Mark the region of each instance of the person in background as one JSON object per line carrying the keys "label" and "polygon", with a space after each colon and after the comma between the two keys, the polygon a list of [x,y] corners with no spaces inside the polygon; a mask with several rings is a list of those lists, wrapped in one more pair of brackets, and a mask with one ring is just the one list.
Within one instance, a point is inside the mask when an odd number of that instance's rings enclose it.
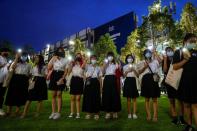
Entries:
{"label": "person in background", "polygon": [[83,100],[82,111],[87,113],[85,117],[85,119],[89,119],[91,118],[91,114],[95,114],[94,117],[95,120],[98,120],[99,118],[99,113],[101,105],[101,101],[100,88],[102,87],[100,87],[102,83],[101,82],[102,72],[100,67],[98,66],[97,65],[97,57],[94,55],[93,54],[90,58],[90,60],[91,64],[88,64],[86,67],[85,72],[85,76],[86,78],[84,91],[83,95]]}
{"label": "person in background", "polygon": [[102,71],[103,69],[104,79],[103,83],[102,100],[102,109],[105,113],[106,111],[105,119],[110,119],[112,114],[114,119],[117,119],[118,117],[118,112],[121,111],[121,107],[120,94],[118,87],[117,89],[118,84],[117,86],[116,73],[117,68],[118,70],[118,66],[116,65],[114,53],[112,52],[108,52],[107,54],[107,58],[104,63],[103,67]]}
{"label": "person in background", "polygon": [[45,65],[43,56],[41,55],[37,55],[35,58],[34,66],[31,70],[32,81],[36,82],[35,83],[33,89],[29,89],[28,98],[22,115],[21,118],[24,118],[26,116],[29,109],[30,105],[32,101],[37,101],[37,108],[36,112],[35,117],[38,117],[41,109],[42,101],[48,99],[48,95],[46,81],[46,74],[47,69]]}
{"label": "person in background", "polygon": [[160,96],[160,89],[158,83],[158,81],[154,81],[153,74],[158,73],[160,65],[158,58],[158,56],[153,56],[157,54],[150,51],[152,50],[146,49],[143,54],[145,59],[144,61],[144,65],[142,69],[140,69],[138,73],[140,74],[142,73],[144,74],[142,78],[141,91],[141,96],[145,97],[145,104],[146,114],[146,118],[149,122],[151,119],[151,114],[150,99],[152,99],[153,103],[153,121],[156,122],[158,121],[158,99]]}
{"label": "person in background", "polygon": [[[52,57],[48,64],[48,72],[52,71],[50,78],[49,89],[50,90],[52,91],[52,112],[50,116],[49,115],[49,119],[53,119],[55,120],[60,118],[61,117],[62,101],[62,93],[64,90],[66,85],[64,84],[66,83],[65,78],[67,74],[68,61],[67,60],[65,57],[65,53],[64,48],[60,47],[61,48],[58,48],[55,54],[56,55]],[[58,107],[57,112],[56,110],[56,106]],[[57,98],[57,102],[56,100]]]}
{"label": "person in background", "polygon": [[[180,124],[184,124],[185,122],[183,118],[183,104],[181,101],[177,101],[179,102],[179,109],[180,107],[179,112],[180,116],[178,117],[177,118],[176,104],[177,94],[177,90],[176,90],[172,87],[169,85],[165,83],[164,82],[165,87],[166,87],[169,100],[170,104],[170,111],[172,119],[172,123],[177,124],[175,125]],[[171,47],[166,47],[165,52],[165,54],[163,54],[163,60],[162,65],[164,76],[164,80],[162,81],[165,81],[167,74],[169,70],[170,66],[173,62],[174,51],[173,50]]]}
{"label": "person in background", "polygon": [[[125,78],[126,78],[124,82],[123,93],[123,97],[126,97],[127,99],[127,103],[128,117],[129,119],[134,118],[132,119],[137,119],[136,111],[137,105],[136,98],[139,97],[139,93],[138,93],[136,81],[136,77],[138,77],[138,74],[135,68],[135,63],[134,65],[135,59],[136,58],[132,55],[130,54],[128,55],[127,55],[125,60],[126,64],[123,68],[123,73]],[[133,111],[131,116],[131,114],[131,97],[133,101]]]}
{"label": "person in background", "polygon": [[[20,54],[17,53],[14,61],[11,65],[9,69],[10,70],[14,70],[14,73],[11,79],[7,93],[6,99],[5,102],[5,106],[6,104],[8,108],[7,111],[7,116],[11,115],[11,116],[15,116],[20,115],[20,107],[24,105],[25,105],[26,101],[27,101],[28,93],[28,89],[29,81],[31,66],[32,65],[28,64],[28,54],[25,52],[24,52]],[[14,115],[12,115],[12,108],[14,106],[16,106],[16,111]]]}
{"label": "person in background", "polygon": [[74,107],[76,103],[76,117],[74,118],[79,119],[80,119],[80,109],[81,95],[83,94],[84,80],[83,81],[84,75],[84,71],[86,64],[86,63],[83,59],[81,55],[82,54],[77,53],[75,57],[75,59],[71,66],[70,65],[68,72],[68,76],[71,72],[72,74],[72,76],[70,84],[70,89],[71,101],[70,105],[71,103],[71,111],[69,116],[67,117],[72,118],[73,118],[74,114]]}
{"label": "person in background", "polygon": [[4,96],[5,96],[6,89],[7,88],[3,87],[3,83],[8,72],[8,65],[7,67],[8,63],[7,58],[8,58],[10,51],[8,48],[1,48],[0,51],[0,116],[4,116],[5,114],[4,110],[3,109]]}
{"label": "person in background", "polygon": [[[184,130],[185,131],[193,131],[195,130],[193,126],[192,128],[192,114],[194,117],[196,127],[197,125],[197,78],[197,69],[196,71],[197,63],[197,39],[196,35],[192,34],[193,33],[188,33],[184,38],[183,42],[184,46],[184,48],[180,50],[175,52],[173,60],[173,68],[176,70],[183,68],[182,76],[180,82],[178,90],[178,99],[184,102],[184,113],[186,122],[186,126]],[[181,57],[181,61],[180,58],[180,56]],[[179,52],[181,51],[182,53]]]}

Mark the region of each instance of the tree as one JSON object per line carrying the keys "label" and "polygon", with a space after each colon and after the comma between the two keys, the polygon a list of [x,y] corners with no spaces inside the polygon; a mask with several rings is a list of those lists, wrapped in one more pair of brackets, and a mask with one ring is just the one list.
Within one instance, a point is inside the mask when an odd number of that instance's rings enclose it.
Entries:
{"label": "tree", "polygon": [[5,40],[1,40],[0,43],[0,48],[7,48],[11,51],[10,54],[9,59],[14,59],[15,55],[14,47],[12,43],[9,41]]}
{"label": "tree", "polygon": [[0,48],[7,48],[12,51],[14,50],[13,44],[9,41],[5,40],[1,40],[0,43]]}
{"label": "tree", "polygon": [[116,57],[117,55],[117,50],[116,46],[108,33],[106,34],[102,36],[101,36],[96,44],[94,44],[93,49],[94,53],[98,56],[100,57],[98,59],[99,63],[102,63],[106,55],[109,51],[113,52],[115,55]]}
{"label": "tree", "polygon": [[23,46],[23,50],[29,54],[30,55],[31,55],[35,54],[35,50],[32,46],[32,44],[24,44]]}
{"label": "tree", "polygon": [[144,45],[141,43],[140,38],[140,32],[141,30],[139,29],[137,29],[133,31],[130,36],[128,36],[127,40],[127,44],[124,44],[126,45],[122,48],[121,49],[121,57],[120,57],[122,61],[124,61],[127,55],[130,54],[134,54],[137,60],[140,60],[142,57],[142,53],[144,49]]}
{"label": "tree", "polygon": [[183,29],[185,33],[196,33],[197,35],[197,7],[196,9],[192,3],[187,3],[183,9],[181,16],[180,24],[182,31]]}
{"label": "tree", "polygon": [[85,44],[82,42],[81,41],[79,38],[77,38],[74,40],[74,44],[73,48],[74,48],[72,53],[74,54],[79,53],[83,54],[85,50]]}

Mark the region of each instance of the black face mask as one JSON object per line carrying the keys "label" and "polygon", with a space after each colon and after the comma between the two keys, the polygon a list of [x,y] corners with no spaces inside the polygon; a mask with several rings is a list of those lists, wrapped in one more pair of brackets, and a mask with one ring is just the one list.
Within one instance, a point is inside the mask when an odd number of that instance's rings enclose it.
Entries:
{"label": "black face mask", "polygon": [[65,53],[63,52],[59,52],[58,51],[57,56],[64,58],[65,57]]}

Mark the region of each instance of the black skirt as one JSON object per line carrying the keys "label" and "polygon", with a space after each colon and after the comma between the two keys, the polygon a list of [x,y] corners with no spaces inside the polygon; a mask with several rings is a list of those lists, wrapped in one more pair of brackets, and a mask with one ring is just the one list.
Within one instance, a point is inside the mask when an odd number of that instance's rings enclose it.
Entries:
{"label": "black skirt", "polygon": [[139,94],[137,89],[136,78],[134,77],[126,77],[124,84],[123,91],[123,97],[132,98],[140,97],[139,96]]}
{"label": "black skirt", "polygon": [[70,86],[70,94],[73,95],[79,95],[83,94],[84,83],[83,78],[75,76],[72,76]]}
{"label": "black skirt", "polygon": [[57,85],[57,82],[61,79],[64,74],[64,71],[53,71],[51,75],[51,77],[49,85],[49,90],[56,91],[63,91],[65,89],[66,85],[65,84],[59,85]]}
{"label": "black skirt", "polygon": [[83,101],[82,110],[83,112],[94,113],[98,113],[100,111],[101,103],[100,85],[100,83],[98,79],[96,78],[91,78],[90,80],[90,84],[85,86],[83,96]]}
{"label": "black skirt", "polygon": [[165,88],[166,87],[169,100],[170,99],[176,99],[177,97],[177,93],[178,95],[177,91],[178,90],[176,90],[172,87],[169,85],[165,83],[164,84]]}
{"label": "black skirt", "polygon": [[26,101],[27,101],[28,93],[28,87],[29,83],[28,82],[29,78],[25,75],[22,75],[14,74],[10,82],[10,85],[8,89],[6,98],[5,103],[5,105],[10,106],[21,106],[25,105]]}
{"label": "black skirt", "polygon": [[40,77],[36,76],[34,79],[35,81],[35,85],[33,89],[31,90],[29,90],[28,96],[28,100],[33,101],[37,101],[46,100],[48,99],[48,95],[47,88],[46,79],[44,77]]}
{"label": "black skirt", "polygon": [[160,89],[158,83],[154,81],[153,76],[152,74],[145,74],[142,79],[141,90],[141,96],[148,98],[156,98],[160,97]]}
{"label": "black skirt", "polygon": [[105,76],[103,85],[102,100],[102,110],[106,112],[117,112],[121,111],[121,102],[120,98],[119,89],[117,88],[117,84],[115,75],[109,75]]}

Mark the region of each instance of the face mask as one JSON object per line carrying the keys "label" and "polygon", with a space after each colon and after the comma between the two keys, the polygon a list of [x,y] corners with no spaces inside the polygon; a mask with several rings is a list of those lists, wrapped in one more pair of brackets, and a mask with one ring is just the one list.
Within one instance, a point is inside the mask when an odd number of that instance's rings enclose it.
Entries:
{"label": "face mask", "polygon": [[24,62],[27,61],[27,56],[21,56],[21,60]]}
{"label": "face mask", "polygon": [[168,57],[172,57],[174,54],[174,52],[173,51],[169,51],[166,53]]}
{"label": "face mask", "polygon": [[146,59],[147,58],[151,58],[152,56],[152,54],[148,52],[148,53],[145,54]]}
{"label": "face mask", "polygon": [[133,61],[133,59],[132,58],[128,58],[127,61],[128,63],[132,63]]}
{"label": "face mask", "polygon": [[63,52],[58,52],[57,56],[58,55],[60,57],[64,58],[65,57],[65,53]]}
{"label": "face mask", "polygon": [[111,62],[113,60],[113,56],[108,56],[108,60]]}
{"label": "face mask", "polygon": [[187,49],[190,50],[191,50],[197,47],[197,45],[194,43],[187,43],[186,46]]}
{"label": "face mask", "polygon": [[96,64],[96,60],[92,59],[91,62],[93,65]]}

